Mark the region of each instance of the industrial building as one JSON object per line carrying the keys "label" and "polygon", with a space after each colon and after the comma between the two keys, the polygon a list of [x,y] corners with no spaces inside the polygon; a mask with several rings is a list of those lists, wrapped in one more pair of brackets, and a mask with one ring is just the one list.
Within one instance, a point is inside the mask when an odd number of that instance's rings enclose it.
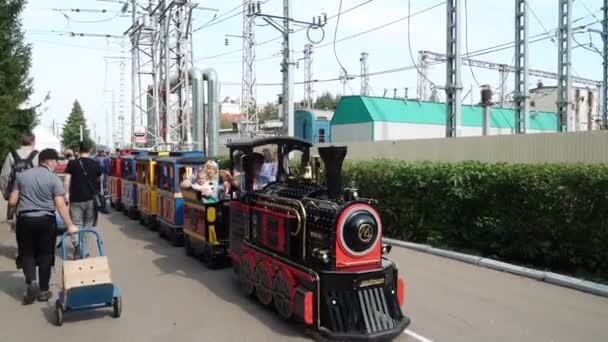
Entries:
{"label": "industrial building", "polygon": [[[572,99],[571,109],[573,114],[570,119],[574,122],[569,123],[569,126],[574,127],[574,131],[586,131],[599,129],[601,121],[598,105],[598,94],[597,89],[592,89],[588,87],[578,87],[572,86],[570,92],[570,99]],[[555,110],[558,96],[558,90],[556,86],[545,86],[540,82],[536,88],[530,90],[530,110],[547,111]]]}
{"label": "industrial building", "polygon": [[[445,136],[446,123],[445,119],[446,107],[445,103],[389,98],[361,96],[345,96],[340,99],[336,112],[331,120],[331,142],[374,141],[408,139],[440,138]],[[482,135],[483,106],[462,105],[461,131],[459,136],[471,136]],[[492,108],[490,115],[489,130],[489,135],[508,134],[514,134],[514,114],[513,109]],[[556,132],[558,127],[556,113],[530,110],[529,133]]]}

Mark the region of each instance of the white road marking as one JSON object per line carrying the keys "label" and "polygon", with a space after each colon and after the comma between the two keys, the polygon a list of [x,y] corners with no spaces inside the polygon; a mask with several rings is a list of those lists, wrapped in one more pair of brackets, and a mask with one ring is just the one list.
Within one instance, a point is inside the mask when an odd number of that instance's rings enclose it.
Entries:
{"label": "white road marking", "polygon": [[420,335],[413,331],[408,329],[407,329],[402,332],[422,342],[433,342],[433,341]]}

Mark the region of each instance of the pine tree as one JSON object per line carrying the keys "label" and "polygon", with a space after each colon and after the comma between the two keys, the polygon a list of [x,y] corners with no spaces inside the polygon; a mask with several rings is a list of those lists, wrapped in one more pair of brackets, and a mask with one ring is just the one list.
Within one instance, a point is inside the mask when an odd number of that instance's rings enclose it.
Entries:
{"label": "pine tree", "polygon": [[20,17],[25,4],[25,0],[0,0],[0,133],[0,158],[4,158],[9,148],[17,147],[18,138],[22,132],[30,130],[36,125],[38,119],[34,108],[22,108],[32,93],[32,79],[28,76],[31,63],[31,46],[25,43]]}
{"label": "pine tree", "polygon": [[83,139],[86,141],[92,141],[90,137],[90,132],[86,125],[86,121],[83,110],[78,100],[75,100],[71,111],[64,125],[61,137],[62,139],[62,143],[65,148],[69,148],[75,151],[77,151],[79,147],[80,139],[80,127],[83,126]]}

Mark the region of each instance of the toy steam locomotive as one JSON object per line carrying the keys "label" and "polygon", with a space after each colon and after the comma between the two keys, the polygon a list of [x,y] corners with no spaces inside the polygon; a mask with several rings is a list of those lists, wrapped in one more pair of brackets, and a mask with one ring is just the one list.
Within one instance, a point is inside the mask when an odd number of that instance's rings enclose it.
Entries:
{"label": "toy steam locomotive", "polygon": [[[295,319],[316,330],[325,337],[338,340],[385,340],[400,335],[411,321],[400,311],[405,299],[405,287],[394,263],[383,256],[390,251],[389,246],[382,246],[382,220],[371,199],[359,198],[356,189],[343,189],[341,167],[346,154],[346,147],[322,147],[317,150],[324,165],[325,185],[321,184],[321,163],[318,158],[310,158],[311,143],[297,138],[275,137],[229,144],[232,174],[239,170],[244,180],[240,189],[218,203],[204,204],[193,190],[182,189],[185,204],[183,233],[187,254],[201,252],[208,266],[218,266],[222,260],[230,261],[244,294],[253,295],[265,306],[273,305],[280,316],[286,319]],[[275,181],[255,191],[254,184],[260,165],[258,147],[271,145],[277,152],[277,173]],[[189,174],[205,160],[190,160],[177,161],[184,167],[175,176]],[[288,155],[301,153],[300,167],[290,168]]]}

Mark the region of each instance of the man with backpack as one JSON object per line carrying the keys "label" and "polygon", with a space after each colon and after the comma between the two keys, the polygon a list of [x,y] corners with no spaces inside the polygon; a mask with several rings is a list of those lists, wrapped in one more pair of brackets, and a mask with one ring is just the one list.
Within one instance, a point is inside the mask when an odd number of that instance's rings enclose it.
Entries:
{"label": "man with backpack", "polygon": [[[34,149],[35,141],[35,137],[33,133],[29,132],[25,132],[20,138],[21,147],[16,150],[11,150],[5,159],[0,174],[0,190],[2,193],[5,200],[8,200],[17,176],[20,173],[28,169],[33,168],[38,166],[38,151]],[[10,221],[14,218],[14,209],[10,208],[7,208],[6,219]],[[18,269],[21,268],[21,260],[17,254],[16,259],[16,265]]]}
{"label": "man with backpack", "polygon": [[35,137],[31,132],[26,132],[21,137],[21,147],[16,150],[11,150],[5,159],[0,174],[0,189],[5,199],[8,200],[14,182],[16,178],[16,174],[30,168],[36,167],[38,164],[38,151],[34,149]]}

